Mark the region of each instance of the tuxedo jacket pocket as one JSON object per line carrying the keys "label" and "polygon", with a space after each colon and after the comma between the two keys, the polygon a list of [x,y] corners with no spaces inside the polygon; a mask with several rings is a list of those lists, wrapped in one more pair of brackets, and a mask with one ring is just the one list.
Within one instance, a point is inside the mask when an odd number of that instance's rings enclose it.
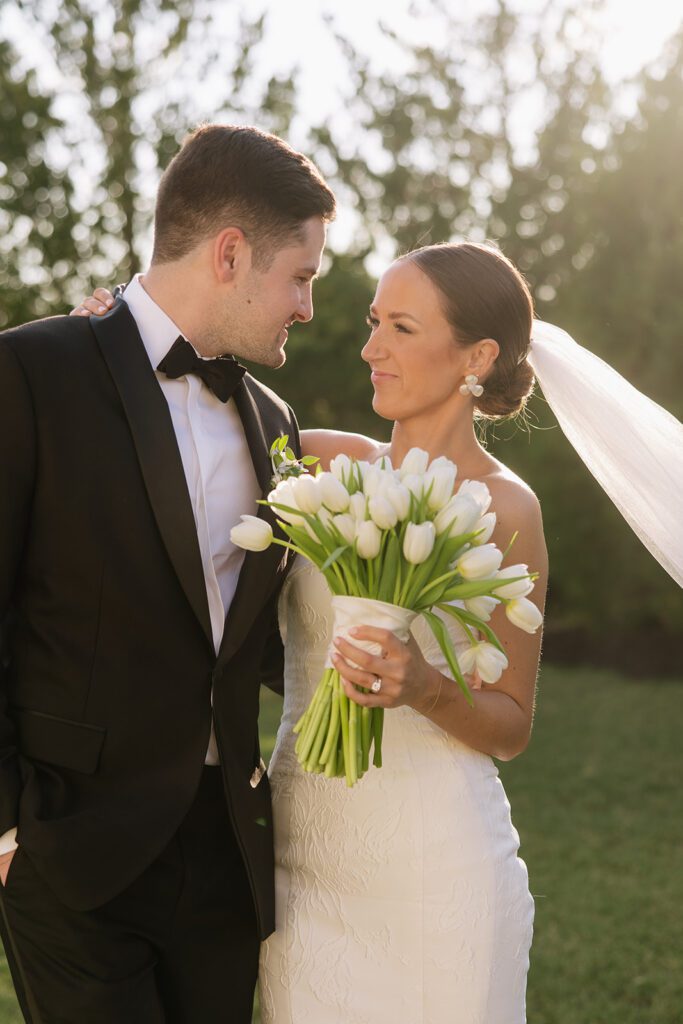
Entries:
{"label": "tuxedo jacket pocket", "polygon": [[45,762],[84,774],[93,774],[97,769],[106,733],[104,728],[55,716],[42,712],[14,706],[11,712],[19,734],[19,752],[27,758]]}

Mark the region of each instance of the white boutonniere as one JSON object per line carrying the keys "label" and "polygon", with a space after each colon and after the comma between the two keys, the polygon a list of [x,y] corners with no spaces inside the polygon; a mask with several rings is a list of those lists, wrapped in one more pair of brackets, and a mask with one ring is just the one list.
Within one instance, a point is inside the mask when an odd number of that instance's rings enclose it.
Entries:
{"label": "white boutonniere", "polygon": [[318,463],[319,459],[313,456],[307,456],[297,459],[295,453],[288,445],[288,435],[283,434],[274,441],[270,449],[270,457],[273,470],[273,476],[271,480],[271,487],[275,488],[279,482],[289,477],[298,477],[308,472],[308,467]]}

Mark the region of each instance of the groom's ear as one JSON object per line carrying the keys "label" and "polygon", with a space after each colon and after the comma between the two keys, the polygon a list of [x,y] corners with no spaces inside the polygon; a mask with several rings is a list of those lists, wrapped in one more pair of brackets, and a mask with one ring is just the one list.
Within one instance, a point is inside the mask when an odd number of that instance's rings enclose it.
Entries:
{"label": "groom's ear", "polygon": [[213,247],[213,264],[217,279],[222,284],[230,283],[251,266],[251,247],[241,229],[237,227],[229,227],[224,229],[214,238]]}

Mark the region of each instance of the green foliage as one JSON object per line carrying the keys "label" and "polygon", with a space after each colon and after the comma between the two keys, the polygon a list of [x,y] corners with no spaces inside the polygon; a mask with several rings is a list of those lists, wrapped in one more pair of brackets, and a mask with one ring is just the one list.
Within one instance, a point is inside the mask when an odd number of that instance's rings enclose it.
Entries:
{"label": "green foliage", "polygon": [[[49,76],[40,75],[25,65],[7,39],[0,38],[0,129],[3,141],[0,168],[0,328],[51,313],[62,313],[98,285],[127,280],[141,268],[143,254],[148,250],[155,183],[189,129],[204,120],[255,120],[268,129],[286,134],[294,108],[294,75],[270,76],[254,105],[252,80],[254,56],[263,35],[264,17],[238,19],[233,40],[234,58],[226,70],[225,41],[215,31],[216,4],[198,6],[189,0],[115,0],[104,6],[96,0],[67,0],[57,6],[49,0],[9,0],[23,21],[25,31],[42,51]],[[207,111],[194,99],[198,59],[204,79],[215,78],[214,105]],[[69,124],[54,112],[69,109]]]}
{"label": "green foliage", "polygon": [[[443,1],[428,6],[441,17],[438,41],[429,49],[384,28],[398,59],[381,73],[345,39],[337,39],[349,66],[347,95],[336,119],[310,127],[309,154],[327,171],[343,205],[358,217],[347,253],[332,252],[316,291],[316,319],[291,331],[286,365],[278,371],[252,370],[293,405],[303,426],[334,427],[388,439],[391,425],[373,413],[369,373],[359,354],[368,335],[364,320],[375,287],[364,257],[463,236],[495,239],[528,277],[540,316],[559,323],[679,418],[682,414],[683,266],[683,122],[683,36],[674,37],[658,65],[630,84],[640,97],[636,116],[623,119],[618,88],[607,85],[600,69],[600,44],[591,15],[601,0],[545,5],[537,14],[522,14],[498,0],[482,15],[468,20]],[[229,42],[214,27],[215,6],[159,0],[116,0],[105,9],[93,0],[69,0],[57,10],[49,0],[14,1],[81,105],[76,123],[64,124],[59,97],[0,38],[0,128],[3,138],[0,192],[0,327],[67,308],[97,284],[113,284],[137,269],[148,236],[154,182],[189,126],[200,120],[248,120],[286,136],[301,110],[295,71],[258,81],[256,56],[265,30],[264,16],[236,18]],[[633,650],[652,632],[671,635],[680,623],[680,592],[641,546],[565,440],[539,395],[530,404],[528,432],[503,423],[488,431],[491,450],[530,483],[542,502],[551,563],[549,635],[576,630]],[[534,141],[520,149],[514,127],[526,102],[542,112]],[[199,109],[193,87],[200,52],[203,77],[216,85],[212,110]],[[94,173],[95,187],[84,195],[82,181]]]}
{"label": "green foliage", "polygon": [[3,141],[0,156],[0,329],[23,320],[45,316],[53,307],[64,306],[64,281],[75,273],[76,254],[71,234],[77,219],[73,205],[73,187],[68,173],[58,167],[48,153],[51,142],[65,126],[54,113],[51,98],[42,92],[34,72],[23,68],[15,50],[8,41],[0,39],[0,67],[4,72],[0,77],[0,137]]}

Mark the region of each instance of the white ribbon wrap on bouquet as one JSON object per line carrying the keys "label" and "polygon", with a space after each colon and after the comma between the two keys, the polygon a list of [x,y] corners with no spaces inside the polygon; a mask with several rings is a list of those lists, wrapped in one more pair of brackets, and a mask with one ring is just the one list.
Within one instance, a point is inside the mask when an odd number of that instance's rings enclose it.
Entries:
{"label": "white ribbon wrap on bouquet", "polygon": [[[349,635],[350,629],[360,626],[369,626],[390,630],[402,643],[409,639],[411,624],[416,617],[417,613],[407,608],[372,599],[350,596],[333,596],[331,603],[334,617],[333,630],[333,637],[343,637],[356,646],[374,655],[381,655],[381,647],[376,642],[361,640]],[[332,644],[328,651],[326,667],[333,667],[330,655],[337,649]]]}

